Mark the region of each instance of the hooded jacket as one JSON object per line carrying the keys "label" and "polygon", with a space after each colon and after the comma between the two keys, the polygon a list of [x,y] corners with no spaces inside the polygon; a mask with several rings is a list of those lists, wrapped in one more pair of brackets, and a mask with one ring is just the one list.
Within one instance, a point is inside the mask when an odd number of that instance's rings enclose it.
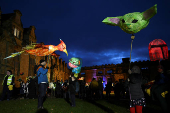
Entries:
{"label": "hooded jacket", "polygon": [[90,83],[90,87],[93,91],[94,90],[98,88],[98,82],[96,80],[92,80],[91,85]]}
{"label": "hooded jacket", "polygon": [[129,75],[130,82],[129,80],[129,83],[126,79],[125,85],[126,87],[129,86],[129,90],[130,100],[141,99],[139,98],[144,98],[144,94],[141,85],[142,87],[143,81],[143,79],[141,74],[140,73],[140,68],[138,66],[134,66],[132,69],[132,74]]}
{"label": "hooded jacket", "polygon": [[48,69],[45,69],[44,66],[40,65],[39,66],[37,70],[38,82],[39,85],[41,82],[45,82],[48,83],[47,75]]}
{"label": "hooded jacket", "polygon": [[76,91],[75,86],[75,81],[77,80],[73,81],[72,80],[70,76],[69,79],[69,90],[71,94],[75,94],[76,93],[75,89]]}

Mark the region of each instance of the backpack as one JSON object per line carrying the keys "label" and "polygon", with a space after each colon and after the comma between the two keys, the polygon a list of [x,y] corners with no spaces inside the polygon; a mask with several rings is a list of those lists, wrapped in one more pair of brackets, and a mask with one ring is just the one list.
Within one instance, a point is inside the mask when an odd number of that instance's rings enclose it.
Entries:
{"label": "backpack", "polygon": [[79,82],[77,80],[75,83],[76,88],[75,89],[76,93],[79,92]]}

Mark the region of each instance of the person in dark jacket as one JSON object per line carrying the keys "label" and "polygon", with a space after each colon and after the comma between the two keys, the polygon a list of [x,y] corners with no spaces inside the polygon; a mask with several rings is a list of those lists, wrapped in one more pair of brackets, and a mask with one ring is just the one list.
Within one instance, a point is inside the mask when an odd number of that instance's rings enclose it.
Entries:
{"label": "person in dark jacket", "polygon": [[140,72],[140,68],[137,66],[133,66],[132,71],[130,70],[128,71],[130,75],[125,84],[127,85],[124,85],[129,87],[130,103],[130,111],[131,113],[135,113],[135,110],[138,113],[142,113],[142,108],[145,107],[146,104],[145,103],[144,93],[143,93],[142,89],[141,85],[142,87],[142,76]]}
{"label": "person in dark jacket", "polygon": [[37,70],[38,81],[39,89],[38,104],[38,109],[44,109],[43,106],[43,102],[44,104],[47,89],[47,85],[48,81],[47,74],[49,67],[46,67],[46,70],[44,66],[46,65],[46,61],[44,60],[40,60],[40,64]]}
{"label": "person in dark jacket", "polygon": [[75,87],[76,77],[75,79],[74,74],[71,74],[71,77],[69,77],[69,89],[70,93],[71,105],[73,107],[75,107],[75,97],[76,91]]}
{"label": "person in dark jacket", "polygon": [[112,86],[112,82],[109,78],[106,86],[106,98],[109,99],[110,97],[111,90]]}
{"label": "person in dark jacket", "polygon": [[6,94],[7,93],[8,93],[7,98],[7,100],[10,100],[10,95],[11,97],[12,90],[9,89],[9,87],[14,85],[15,76],[13,74],[12,76],[12,71],[11,70],[7,70],[7,74],[4,78],[2,85],[3,85],[3,91],[2,96],[0,101],[2,101],[4,98]]}
{"label": "person in dark jacket", "polygon": [[100,79],[99,77],[98,84],[99,97],[101,100],[103,97],[103,85],[101,77]]}
{"label": "person in dark jacket", "polygon": [[30,77],[30,82],[28,86],[29,93],[28,96],[29,99],[34,99],[36,96],[36,87],[35,80],[31,78]]}
{"label": "person in dark jacket", "polygon": [[57,80],[56,87],[55,88],[56,98],[61,98],[62,97],[61,93],[62,95],[62,90],[61,92],[62,88],[62,87],[59,80]]}
{"label": "person in dark jacket", "polygon": [[121,86],[121,90],[122,98],[125,98],[126,87],[125,89],[124,84],[125,81],[121,79],[119,79]]}
{"label": "person in dark jacket", "polygon": [[97,93],[96,95],[98,88],[98,81],[97,83],[96,78],[93,78],[91,83],[89,87],[91,91],[91,96],[92,100],[95,99],[96,99]]}
{"label": "person in dark jacket", "polygon": [[163,111],[163,113],[169,113],[170,111],[168,108],[168,103],[170,100],[168,99],[169,97],[169,93],[170,89],[169,85],[170,83],[169,83],[170,81],[168,81],[169,79],[165,73],[164,74],[164,70],[163,66],[159,65],[158,68],[158,72],[160,73],[156,76],[155,81],[152,87],[151,88],[151,95],[153,100],[157,99],[159,102]]}
{"label": "person in dark jacket", "polygon": [[68,83],[66,79],[65,81],[62,88],[63,88],[63,96],[65,100],[66,98],[67,94],[66,96],[67,92],[67,83]]}
{"label": "person in dark jacket", "polygon": [[20,99],[24,99],[24,96],[25,84],[23,79],[20,84]]}
{"label": "person in dark jacket", "polygon": [[34,78],[36,90],[36,99],[38,95],[38,77],[37,76]]}
{"label": "person in dark jacket", "polygon": [[122,89],[121,90],[121,86],[120,82],[116,81],[115,84],[114,90],[115,96],[116,99],[120,99],[120,93]]}
{"label": "person in dark jacket", "polygon": [[80,84],[80,85],[79,98],[82,99],[84,99],[85,95],[85,80],[82,80]]}

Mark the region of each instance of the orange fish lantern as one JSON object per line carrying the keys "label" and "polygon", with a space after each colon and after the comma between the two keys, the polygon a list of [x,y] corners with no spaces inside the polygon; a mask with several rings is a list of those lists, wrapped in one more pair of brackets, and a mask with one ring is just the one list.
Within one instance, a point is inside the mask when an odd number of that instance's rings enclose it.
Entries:
{"label": "orange fish lantern", "polygon": [[66,49],[66,45],[60,38],[60,44],[56,46],[54,45],[43,45],[42,43],[38,44],[36,44],[36,43],[32,45],[28,45],[25,47],[23,47],[22,51],[16,53],[12,53],[12,55],[5,58],[3,59],[11,58],[21,54],[25,52],[26,52],[33,55],[38,56],[43,56],[52,55],[50,54],[54,55],[53,53],[58,50],[61,51],[65,52],[67,55],[68,57],[68,54]]}
{"label": "orange fish lantern", "polygon": [[149,43],[149,48],[148,46],[149,52],[149,56],[151,61],[153,61],[160,60],[158,61],[168,59],[168,49],[167,45],[163,40],[159,39],[156,39],[154,40]]}

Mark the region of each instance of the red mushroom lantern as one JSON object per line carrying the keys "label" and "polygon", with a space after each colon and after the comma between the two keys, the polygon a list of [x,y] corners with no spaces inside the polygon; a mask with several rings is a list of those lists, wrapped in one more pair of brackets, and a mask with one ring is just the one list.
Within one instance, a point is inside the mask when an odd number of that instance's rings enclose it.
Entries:
{"label": "red mushroom lantern", "polygon": [[168,59],[168,49],[167,45],[163,40],[159,39],[156,39],[154,40],[149,43],[149,48],[148,46],[149,52],[149,56],[151,61],[153,61],[160,60],[158,61]]}

